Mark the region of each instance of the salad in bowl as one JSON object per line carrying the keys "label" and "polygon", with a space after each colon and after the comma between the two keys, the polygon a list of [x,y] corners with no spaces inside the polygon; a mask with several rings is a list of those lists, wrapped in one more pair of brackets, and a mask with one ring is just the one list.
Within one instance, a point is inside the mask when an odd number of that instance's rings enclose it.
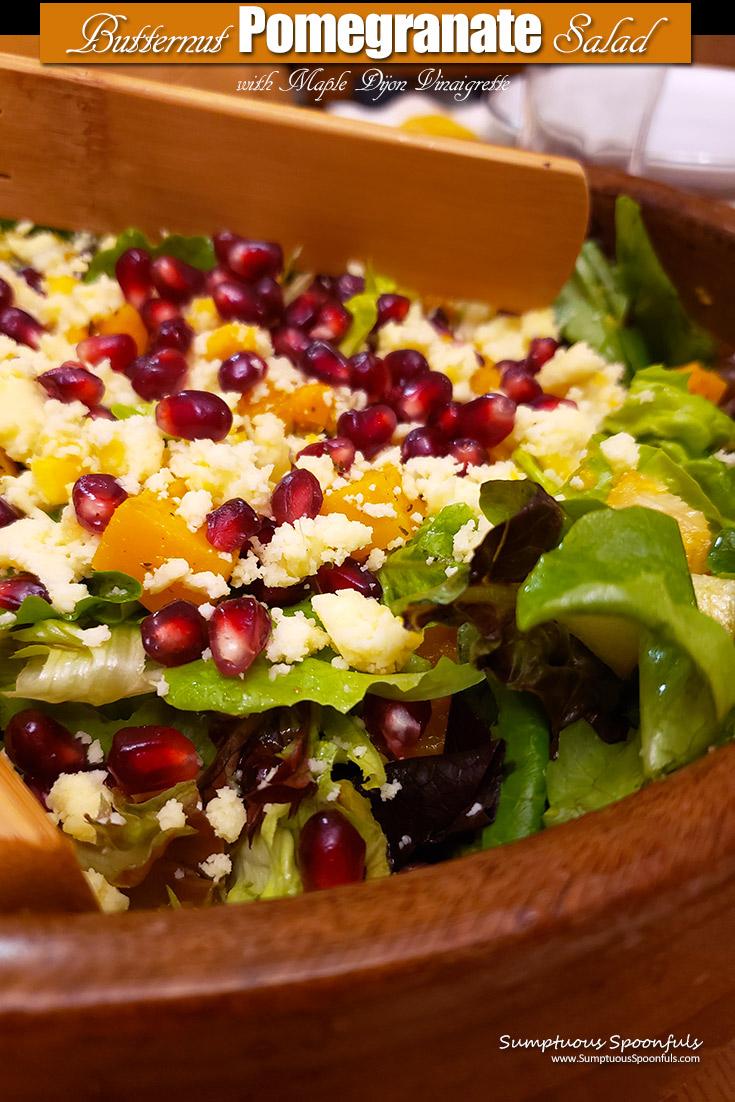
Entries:
{"label": "salad in bowl", "polygon": [[6,222],[0,242],[0,718],[5,755],[69,841],[103,910],[250,901],[380,877],[525,837],[626,796],[732,737],[735,682],[735,424],[727,413],[730,391],[713,340],[687,317],[651,246],[635,202],[618,199],[616,260],[586,242],[572,277],[553,305],[515,317],[484,304],[428,301],[360,262],[337,274],[304,273],[276,244],[221,231],[212,238],[167,235],[154,245],[135,229],[108,240]]}

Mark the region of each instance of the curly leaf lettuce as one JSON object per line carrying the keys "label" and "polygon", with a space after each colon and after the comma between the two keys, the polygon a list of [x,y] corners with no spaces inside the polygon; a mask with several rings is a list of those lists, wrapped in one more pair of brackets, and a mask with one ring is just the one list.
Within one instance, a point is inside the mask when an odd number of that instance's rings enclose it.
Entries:
{"label": "curly leaf lettuce", "polygon": [[411,604],[417,602],[431,602],[437,604],[449,604],[464,590],[470,574],[467,565],[456,561],[453,550],[454,537],[464,525],[475,519],[475,514],[466,504],[457,504],[444,507],[436,516],[425,520],[410,541],[390,554],[377,575],[383,590],[383,600],[394,614],[400,614]]}
{"label": "curly leaf lettuce", "polygon": [[[551,620],[586,627],[585,641],[598,632],[601,643],[620,626],[637,650],[640,672],[641,753],[645,775],[653,777],[691,761],[719,737],[722,727],[735,704],[735,647],[723,627],[698,610],[678,528],[671,516],[633,506],[623,510],[600,510],[580,517],[557,550],[545,554],[518,593],[517,622],[523,632]],[[660,702],[665,697],[669,713],[668,722],[662,726]],[[702,688],[692,698],[694,670]],[[656,647],[664,647],[666,661],[658,659]]]}
{"label": "curly leaf lettuce", "polygon": [[173,707],[183,710],[212,710],[231,715],[243,715],[265,711],[277,707],[290,707],[304,700],[330,706],[346,714],[369,692],[394,699],[423,700],[451,695],[481,681],[483,674],[467,664],[458,664],[443,655],[432,669],[425,660],[414,656],[402,672],[395,674],[371,674],[334,668],[325,658],[310,657],[291,667],[287,673],[271,677],[272,666],[261,656],[241,679],[224,677],[212,662],[198,661],[168,670],[166,676],[169,687],[166,699]]}
{"label": "curly leaf lettuce", "polygon": [[624,742],[609,744],[600,739],[583,719],[561,732],[557,757],[548,763],[545,772],[549,806],[542,819],[546,827],[562,824],[587,812],[599,809],[638,790],[646,783],[647,779],[642,767],[639,736],[635,736]]}

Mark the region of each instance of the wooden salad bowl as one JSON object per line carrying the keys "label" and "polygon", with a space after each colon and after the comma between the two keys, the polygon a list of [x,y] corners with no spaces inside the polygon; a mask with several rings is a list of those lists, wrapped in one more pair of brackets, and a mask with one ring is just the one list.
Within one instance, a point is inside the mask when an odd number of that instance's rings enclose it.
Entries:
{"label": "wooden salad bowl", "polygon": [[[3,1100],[74,1099],[249,1099],[304,1102],[328,1097],[441,1100],[639,1098],[728,1099],[735,1065],[735,746],[728,746],[613,806],[510,846],[386,879],[277,901],[216,908],[101,916],[24,916],[0,919],[0,1096]],[[735,212],[662,186],[592,169],[593,230],[610,241],[614,195],[624,191],[641,202],[653,240],[692,312],[726,344],[735,345]],[[502,1039],[668,1037],[701,1039],[700,1064],[557,1064],[535,1048],[505,1048]]]}

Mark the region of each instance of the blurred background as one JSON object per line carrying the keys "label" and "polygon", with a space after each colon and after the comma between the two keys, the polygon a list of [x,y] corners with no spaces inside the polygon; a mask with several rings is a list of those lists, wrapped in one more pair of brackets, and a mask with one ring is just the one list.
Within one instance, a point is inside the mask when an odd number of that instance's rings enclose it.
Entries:
{"label": "blurred background", "polygon": [[[735,202],[735,35],[693,35],[693,66],[577,65],[546,66],[446,65],[440,73],[443,81],[465,80],[461,90],[440,90],[430,77],[424,90],[417,90],[423,67],[380,66],[385,84],[406,84],[399,90],[378,92],[363,66],[313,68],[313,78],[305,88],[296,78],[295,67],[266,68],[241,65],[137,65],[103,66],[110,71],[237,96],[244,96],[300,105],[356,119],[363,119],[417,133],[483,141],[569,155],[591,163],[612,165],[727,202]],[[39,57],[39,36],[32,35],[0,36],[1,51]],[[324,90],[313,85],[345,73],[338,90]],[[472,86],[494,81],[499,87],[489,90]],[[248,91],[238,90],[238,81],[249,83]]]}

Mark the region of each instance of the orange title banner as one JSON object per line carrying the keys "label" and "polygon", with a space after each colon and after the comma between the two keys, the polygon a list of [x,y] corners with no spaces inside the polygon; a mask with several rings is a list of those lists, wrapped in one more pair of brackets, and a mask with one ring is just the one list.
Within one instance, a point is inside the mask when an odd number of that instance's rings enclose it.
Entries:
{"label": "orange title banner", "polygon": [[691,61],[691,4],[542,4],[493,7],[482,5],[399,4],[374,6],[363,4],[127,4],[113,5],[41,3],[40,8],[41,62],[79,64],[163,63],[354,64],[516,63],[686,63]]}

